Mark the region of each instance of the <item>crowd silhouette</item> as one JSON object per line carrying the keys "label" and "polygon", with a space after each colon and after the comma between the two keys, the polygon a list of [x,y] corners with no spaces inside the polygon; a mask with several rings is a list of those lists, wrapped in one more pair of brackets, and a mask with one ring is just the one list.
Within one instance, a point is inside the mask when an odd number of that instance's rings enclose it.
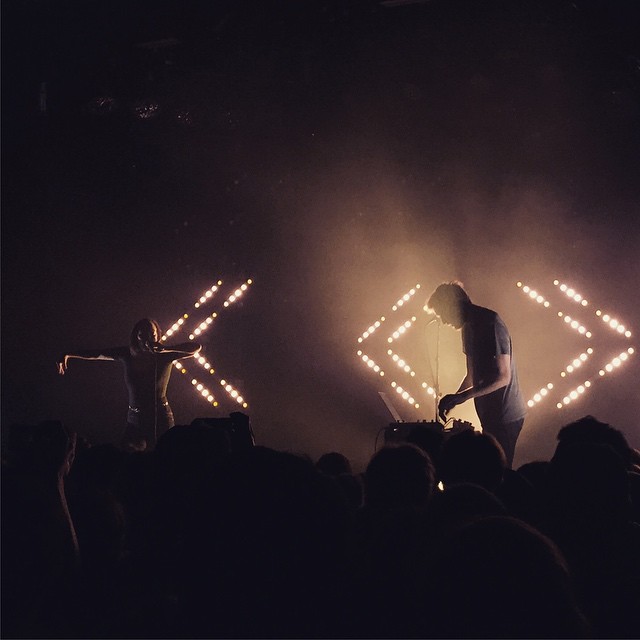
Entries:
{"label": "crowd silhouette", "polygon": [[159,439],[155,451],[129,452],[108,444],[90,445],[56,421],[10,427],[3,444],[2,493],[2,636],[6,638],[630,638],[640,633],[640,455],[616,428],[588,416],[559,430],[554,457],[509,470],[503,450],[492,436],[470,430],[445,438],[417,427],[404,442],[379,448],[362,474],[354,472],[346,456],[331,451],[316,460],[232,439],[222,426],[201,421],[172,428]]}

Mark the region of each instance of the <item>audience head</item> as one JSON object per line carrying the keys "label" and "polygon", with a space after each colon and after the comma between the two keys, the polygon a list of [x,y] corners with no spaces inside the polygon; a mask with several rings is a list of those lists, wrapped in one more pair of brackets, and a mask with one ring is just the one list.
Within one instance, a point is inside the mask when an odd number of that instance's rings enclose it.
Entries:
{"label": "audience head", "polygon": [[629,483],[629,475],[621,457],[609,446],[592,442],[566,442],[560,442],[550,463],[547,477],[548,481],[548,494],[547,499],[554,518],[561,521],[578,530],[585,524],[591,529],[610,528],[628,521],[631,511]]}
{"label": "audience head", "polygon": [[381,449],[374,455],[368,465],[364,475],[365,495],[365,506],[385,509],[403,507],[425,507],[429,502],[435,482],[435,471],[429,455],[416,446],[409,443],[395,446],[388,446]]}
{"label": "audience head", "polygon": [[342,454],[337,452],[330,452],[322,455],[318,460],[316,464],[316,469],[326,475],[331,476],[337,476],[341,474],[351,474],[352,472],[351,464],[348,458]]}
{"label": "audience head", "polygon": [[458,434],[451,436],[444,444],[441,455],[439,468],[440,478],[446,486],[461,482],[477,484],[492,492],[496,491],[502,481],[507,464],[504,452],[495,438],[489,434],[469,429]]}
{"label": "audience head", "polygon": [[433,637],[471,638],[555,638],[588,637],[589,629],[584,617],[577,604],[566,562],[556,545],[534,528],[514,518],[499,516],[478,520],[464,527],[451,536],[434,566],[434,580]]}
{"label": "audience head", "polygon": [[590,442],[605,445],[611,447],[621,458],[628,469],[630,469],[633,463],[633,453],[623,433],[610,425],[599,421],[591,415],[588,415],[561,428],[557,437],[559,444],[563,443]]}

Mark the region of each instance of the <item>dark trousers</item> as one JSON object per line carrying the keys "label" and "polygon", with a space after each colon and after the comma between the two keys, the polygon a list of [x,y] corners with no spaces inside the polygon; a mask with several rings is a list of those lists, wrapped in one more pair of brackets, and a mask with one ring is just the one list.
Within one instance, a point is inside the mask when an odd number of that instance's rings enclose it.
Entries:
{"label": "dark trousers", "polygon": [[504,423],[502,422],[482,422],[483,431],[490,434],[495,437],[504,450],[507,462],[507,468],[512,468],[516,445],[517,440],[523,426],[524,418],[513,422]]}
{"label": "dark trousers", "polygon": [[162,401],[156,409],[150,408],[145,410],[129,407],[126,427],[120,445],[124,450],[133,451],[153,450],[159,438],[175,424],[173,413],[167,401]]}

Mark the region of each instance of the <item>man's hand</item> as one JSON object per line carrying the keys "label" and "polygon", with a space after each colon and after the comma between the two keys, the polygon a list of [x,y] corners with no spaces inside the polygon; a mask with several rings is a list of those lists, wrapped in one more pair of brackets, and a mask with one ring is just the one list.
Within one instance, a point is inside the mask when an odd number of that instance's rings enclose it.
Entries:
{"label": "man's hand", "polygon": [[68,359],[69,359],[67,355],[62,355],[57,361],[57,366],[59,375],[64,375],[67,370],[68,366]]}
{"label": "man's hand", "polygon": [[444,421],[446,421],[446,414],[452,409],[463,401],[459,394],[449,394],[442,397],[438,404],[438,414],[440,418]]}

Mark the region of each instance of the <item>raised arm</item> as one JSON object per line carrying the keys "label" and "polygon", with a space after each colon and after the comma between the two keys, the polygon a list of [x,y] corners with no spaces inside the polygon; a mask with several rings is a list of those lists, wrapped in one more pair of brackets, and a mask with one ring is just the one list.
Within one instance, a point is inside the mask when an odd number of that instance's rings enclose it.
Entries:
{"label": "raised arm", "polygon": [[86,360],[105,360],[112,361],[117,359],[123,350],[122,348],[112,348],[108,349],[88,350],[80,350],[61,354],[57,361],[58,372],[61,376],[65,374],[68,368],[68,361],[72,358]]}

